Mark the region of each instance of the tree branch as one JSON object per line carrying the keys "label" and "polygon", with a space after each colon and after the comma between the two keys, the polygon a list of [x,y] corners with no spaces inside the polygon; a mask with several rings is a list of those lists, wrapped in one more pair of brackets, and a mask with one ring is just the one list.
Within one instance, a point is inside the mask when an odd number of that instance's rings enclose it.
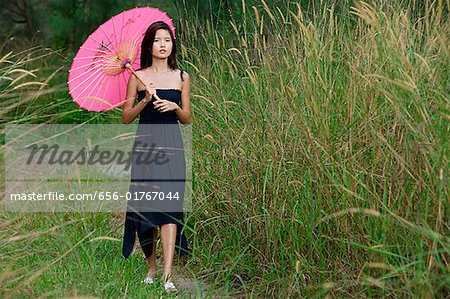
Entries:
{"label": "tree branch", "polygon": [[22,24],[26,24],[27,22],[25,19],[21,20],[15,19],[12,17],[11,16],[11,20],[16,23]]}
{"label": "tree branch", "polygon": [[10,0],[9,3],[9,4],[17,9],[17,11],[24,13],[22,12],[24,12],[24,8],[19,6],[18,1]]}

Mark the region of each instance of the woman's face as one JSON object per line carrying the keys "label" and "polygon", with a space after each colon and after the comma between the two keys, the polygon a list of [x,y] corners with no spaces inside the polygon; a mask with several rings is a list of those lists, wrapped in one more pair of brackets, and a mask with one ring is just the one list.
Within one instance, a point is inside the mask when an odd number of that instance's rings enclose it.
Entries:
{"label": "woman's face", "polygon": [[160,29],[156,31],[154,42],[153,44],[152,55],[157,58],[168,58],[172,51],[172,46],[173,46],[171,37],[168,31],[164,29]]}

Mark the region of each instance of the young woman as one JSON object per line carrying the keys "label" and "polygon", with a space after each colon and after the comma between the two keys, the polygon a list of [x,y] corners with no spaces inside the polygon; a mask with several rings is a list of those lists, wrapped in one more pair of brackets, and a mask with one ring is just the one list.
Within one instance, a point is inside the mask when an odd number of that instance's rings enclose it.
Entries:
{"label": "young woman", "polygon": [[[131,75],[128,83],[126,101],[123,108],[122,117],[122,122],[126,124],[130,123],[139,115],[138,135],[144,135],[148,136],[140,145],[150,142],[168,148],[182,148],[183,144],[178,123],[190,124],[190,82],[189,75],[177,67],[176,54],[177,46],[171,29],[165,22],[154,22],[147,30],[141,45],[141,68],[135,72],[146,83],[145,87],[135,76]],[[131,254],[135,240],[135,232],[137,231],[140,243],[148,263],[148,271],[143,283],[150,284],[154,282],[157,268],[156,263],[156,249],[157,227],[160,226],[164,266],[161,278],[167,291],[177,291],[172,278],[172,266],[175,249],[180,256],[190,253],[183,230],[184,218],[183,211],[149,212],[142,208],[138,211],[130,208],[130,201],[126,215],[122,252],[125,259]],[[130,192],[133,198],[139,198],[143,192],[154,191],[155,182],[163,176],[165,180],[174,181],[165,184],[159,191],[177,192],[181,199],[184,195],[185,164],[184,151],[180,150],[171,153],[167,163],[146,165],[137,165],[133,159]],[[134,105],[137,94],[139,103]],[[155,94],[161,99],[156,101]]]}

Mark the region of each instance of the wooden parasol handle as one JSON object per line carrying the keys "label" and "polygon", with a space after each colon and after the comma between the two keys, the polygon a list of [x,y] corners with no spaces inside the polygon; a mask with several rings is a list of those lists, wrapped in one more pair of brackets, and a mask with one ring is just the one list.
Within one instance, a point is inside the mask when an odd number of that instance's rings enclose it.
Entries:
{"label": "wooden parasol handle", "polygon": [[[133,68],[132,67],[130,63],[126,63],[128,64],[125,64],[125,67],[129,69],[136,78],[146,87],[148,86],[143,82],[143,81],[137,74]],[[155,92],[154,96],[157,100],[161,100],[157,94]]]}

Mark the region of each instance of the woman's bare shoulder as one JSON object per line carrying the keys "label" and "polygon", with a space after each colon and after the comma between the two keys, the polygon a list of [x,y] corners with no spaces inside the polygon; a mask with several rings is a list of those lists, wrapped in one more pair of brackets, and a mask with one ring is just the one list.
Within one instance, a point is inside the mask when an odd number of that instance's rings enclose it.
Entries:
{"label": "woman's bare shoulder", "polygon": [[[183,70],[182,76],[183,80],[184,81],[189,79],[190,78],[189,74],[185,71]],[[178,72],[181,73],[181,70]]]}

